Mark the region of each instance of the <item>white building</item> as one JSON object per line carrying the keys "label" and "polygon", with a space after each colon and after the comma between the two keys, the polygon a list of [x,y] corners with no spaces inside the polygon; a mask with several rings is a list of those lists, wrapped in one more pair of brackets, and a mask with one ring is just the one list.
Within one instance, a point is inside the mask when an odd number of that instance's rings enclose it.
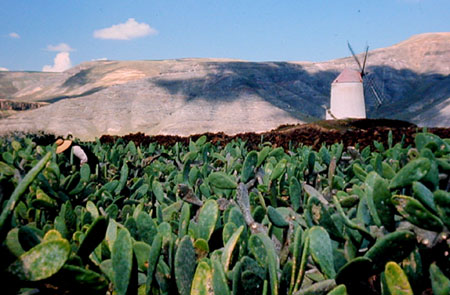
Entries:
{"label": "white building", "polygon": [[333,82],[331,85],[330,109],[326,112],[326,120],[334,119],[355,118],[366,118],[364,95],[363,83],[361,75],[358,71],[346,68],[341,73]]}

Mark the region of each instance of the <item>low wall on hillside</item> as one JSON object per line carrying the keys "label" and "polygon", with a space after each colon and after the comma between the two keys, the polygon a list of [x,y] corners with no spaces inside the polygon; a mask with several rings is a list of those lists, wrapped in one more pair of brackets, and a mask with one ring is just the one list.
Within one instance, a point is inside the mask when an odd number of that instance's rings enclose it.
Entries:
{"label": "low wall on hillside", "polygon": [[0,99],[0,110],[8,110],[21,111],[33,109],[36,109],[43,106],[48,105],[48,103],[42,102],[24,102],[5,99]]}

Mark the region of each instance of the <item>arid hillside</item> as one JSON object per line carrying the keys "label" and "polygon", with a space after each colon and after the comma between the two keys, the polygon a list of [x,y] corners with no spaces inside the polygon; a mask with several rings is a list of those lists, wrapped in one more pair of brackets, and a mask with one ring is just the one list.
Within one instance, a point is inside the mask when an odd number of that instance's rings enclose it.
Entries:
{"label": "arid hillside", "polygon": [[[223,132],[227,134],[268,131],[282,124],[294,124],[314,121],[325,117],[325,111],[329,104],[330,83],[346,67],[358,69],[352,56],[322,63],[302,62],[252,62],[222,59],[190,59],[151,61],[99,61],[83,63],[63,73],[17,72],[0,72],[0,99],[18,102],[45,102],[50,104],[40,108],[16,113],[0,121],[0,132],[22,131],[35,132],[39,130],[62,135],[71,134],[82,139],[92,139],[105,134],[120,135],[140,132],[151,135],[186,135],[210,132]],[[384,98],[385,103],[377,109],[370,93],[366,93],[367,110],[369,118],[385,118],[409,121],[419,126],[450,127],[450,33],[431,33],[416,36],[390,47],[370,51],[367,66],[369,75]]]}

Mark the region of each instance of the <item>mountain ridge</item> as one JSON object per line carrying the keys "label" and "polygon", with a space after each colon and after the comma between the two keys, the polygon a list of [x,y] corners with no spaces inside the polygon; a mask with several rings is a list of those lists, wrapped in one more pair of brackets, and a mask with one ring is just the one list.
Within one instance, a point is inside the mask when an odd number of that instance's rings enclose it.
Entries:
{"label": "mountain ridge", "polygon": [[[267,131],[280,125],[308,122],[323,118],[329,103],[330,82],[346,67],[358,68],[352,56],[324,62],[251,62],[231,59],[197,58],[151,61],[94,61],[82,63],[62,73],[0,72],[0,98],[14,101],[51,103],[45,107],[15,114],[0,121],[0,133],[17,130],[34,132],[38,130],[64,135],[70,133],[83,139],[92,139],[104,134],[121,135],[134,133],[186,135],[205,132],[224,132],[230,134]],[[385,97],[386,103],[378,109],[370,95],[365,96],[369,117],[381,117],[406,120],[421,126],[450,127],[450,63],[444,61],[450,60],[450,33],[428,33],[414,36],[393,46],[370,51],[367,64],[368,73]]]}

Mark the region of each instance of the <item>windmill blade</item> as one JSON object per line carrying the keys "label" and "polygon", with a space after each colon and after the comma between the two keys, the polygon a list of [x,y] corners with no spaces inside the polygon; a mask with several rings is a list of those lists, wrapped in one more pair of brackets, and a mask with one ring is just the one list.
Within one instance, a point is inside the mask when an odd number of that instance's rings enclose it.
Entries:
{"label": "windmill blade", "polygon": [[365,68],[368,55],[369,46],[367,45],[366,47],[363,63],[361,71],[361,76],[363,77],[365,74]]}
{"label": "windmill blade", "polygon": [[366,76],[365,79],[369,87],[376,99],[376,104],[378,109],[383,103],[383,101],[382,97],[376,87],[375,84],[370,76]]}
{"label": "windmill blade", "polygon": [[360,62],[356,56],[356,55],[351,46],[349,42],[347,42],[348,46],[349,49],[352,54],[352,55],[354,58],[359,67],[359,68],[361,71],[362,73],[363,71],[363,69]]}

